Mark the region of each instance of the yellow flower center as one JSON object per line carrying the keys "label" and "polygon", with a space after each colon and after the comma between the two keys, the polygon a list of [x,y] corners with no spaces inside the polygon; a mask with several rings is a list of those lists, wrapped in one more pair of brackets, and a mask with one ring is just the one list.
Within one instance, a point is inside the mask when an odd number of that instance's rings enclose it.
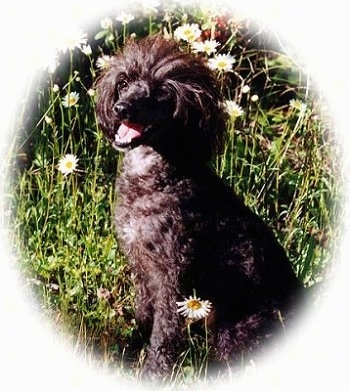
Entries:
{"label": "yellow flower center", "polygon": [[205,53],[210,54],[211,50],[212,52],[212,47],[211,49],[210,45],[205,45],[203,48],[204,52],[207,52]]}
{"label": "yellow flower center", "polygon": [[66,168],[68,169],[72,169],[73,167],[73,162],[72,161],[68,161],[67,163],[66,161]]}
{"label": "yellow flower center", "polygon": [[194,39],[194,34],[190,31],[186,32],[184,33],[186,34],[184,34],[188,41],[193,41]]}
{"label": "yellow flower center", "polygon": [[68,102],[69,106],[72,106],[76,104],[76,98],[74,97],[69,97]]}
{"label": "yellow flower center", "polygon": [[202,305],[199,300],[193,299],[189,301],[188,301],[187,305],[190,310],[199,310],[202,306]]}
{"label": "yellow flower center", "polygon": [[223,61],[219,61],[217,64],[218,69],[225,69],[227,66],[227,62]]}

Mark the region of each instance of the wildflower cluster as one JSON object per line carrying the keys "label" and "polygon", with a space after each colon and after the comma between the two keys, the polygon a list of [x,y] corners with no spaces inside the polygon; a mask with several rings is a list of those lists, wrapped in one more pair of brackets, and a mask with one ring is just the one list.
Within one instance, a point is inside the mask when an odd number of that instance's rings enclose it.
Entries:
{"label": "wildflower cluster", "polygon": [[[174,30],[174,39],[188,43],[192,52],[197,55],[205,55],[207,58],[207,64],[209,68],[218,73],[219,76],[233,71],[234,64],[236,63],[235,57],[229,53],[219,53],[221,44],[215,39],[207,39],[206,36],[197,23],[185,23]],[[225,108],[233,122],[239,117],[243,115],[244,113],[243,109],[235,102],[231,100],[227,100],[226,103]],[[250,87],[244,86],[248,89]],[[243,89],[241,93],[244,93]]]}
{"label": "wildflower cluster", "polygon": [[203,33],[198,24],[194,23],[190,24],[186,23],[176,28],[174,32],[174,38],[179,41],[183,41],[187,42],[191,45],[191,49],[193,53],[205,53],[207,56],[214,55],[213,57],[208,59],[208,66],[213,70],[220,72],[228,72],[232,71],[234,62],[236,61],[232,55],[220,53],[221,54],[216,54],[220,43],[213,39],[208,39],[202,40],[201,37]]}

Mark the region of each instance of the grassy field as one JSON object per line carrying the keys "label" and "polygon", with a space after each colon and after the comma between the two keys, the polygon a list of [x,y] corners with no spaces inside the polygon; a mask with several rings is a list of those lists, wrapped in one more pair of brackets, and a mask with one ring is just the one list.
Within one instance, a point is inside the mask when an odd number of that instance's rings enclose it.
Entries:
{"label": "grassy field", "polygon": [[[245,201],[248,205],[270,225],[287,251],[295,271],[305,287],[332,278],[332,260],[339,231],[341,191],[338,176],[341,155],[322,94],[313,88],[313,81],[303,70],[300,60],[291,48],[282,47],[274,33],[262,25],[193,6],[187,9],[151,10],[135,13],[110,15],[86,32],[78,31],[59,53],[53,64],[33,79],[19,111],[16,136],[8,158],[10,183],[9,202],[12,214],[10,229],[14,246],[19,256],[20,267],[30,294],[55,325],[69,336],[70,342],[81,356],[88,360],[97,357],[101,365],[107,368],[123,368],[128,377],[139,370],[144,352],[137,356],[132,349],[138,336],[133,307],[134,294],[127,263],[119,248],[112,224],[115,179],[122,156],[115,153],[103,138],[96,124],[94,83],[102,70],[108,66],[109,56],[120,49],[129,36],[139,37],[160,32],[174,36],[180,27],[188,23],[190,31],[200,34],[195,41],[216,40],[216,52],[197,53],[207,58],[216,59],[219,54],[232,57],[234,61],[230,69],[215,68],[228,102],[230,117],[225,153],[212,162],[215,169]],[[206,373],[207,343],[190,333],[188,349],[182,353],[173,377],[179,382],[188,382]],[[67,175],[58,169],[59,162],[68,153],[78,158],[77,166]],[[195,51],[188,34],[178,38],[184,50]]]}

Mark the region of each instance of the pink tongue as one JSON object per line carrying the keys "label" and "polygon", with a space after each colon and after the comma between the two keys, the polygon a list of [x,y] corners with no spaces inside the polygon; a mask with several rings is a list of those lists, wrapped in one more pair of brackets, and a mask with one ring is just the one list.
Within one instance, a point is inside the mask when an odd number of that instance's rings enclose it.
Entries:
{"label": "pink tongue", "polygon": [[141,136],[142,131],[143,127],[139,125],[135,124],[126,124],[122,123],[119,128],[118,131],[118,135],[122,141],[123,140],[125,139],[130,141],[135,138]]}

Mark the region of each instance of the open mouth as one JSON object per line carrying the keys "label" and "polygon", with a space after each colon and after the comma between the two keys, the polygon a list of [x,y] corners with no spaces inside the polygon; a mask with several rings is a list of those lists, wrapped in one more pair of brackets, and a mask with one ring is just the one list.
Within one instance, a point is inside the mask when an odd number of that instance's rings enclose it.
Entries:
{"label": "open mouth", "polygon": [[129,146],[132,142],[142,136],[144,130],[144,126],[137,124],[136,124],[129,122],[122,122],[118,129],[116,135],[115,133],[115,137],[114,144],[118,147],[125,147]]}

